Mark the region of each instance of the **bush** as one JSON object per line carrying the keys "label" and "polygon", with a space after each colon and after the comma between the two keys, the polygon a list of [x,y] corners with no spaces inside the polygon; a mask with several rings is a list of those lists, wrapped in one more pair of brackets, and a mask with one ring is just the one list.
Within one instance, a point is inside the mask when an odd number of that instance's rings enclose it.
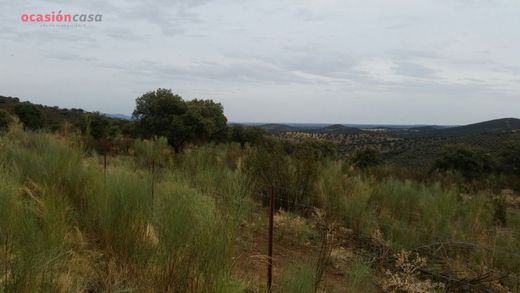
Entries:
{"label": "bush", "polygon": [[154,261],[159,267],[155,268],[157,273],[156,288],[160,288],[164,292],[168,291],[179,292],[218,292],[222,290],[221,286],[228,286],[231,281],[226,274],[230,240],[231,240],[230,227],[226,226],[227,220],[219,216],[217,208],[213,199],[176,181],[172,184],[163,184],[160,189],[156,205],[157,211],[154,226],[158,240],[157,253]]}
{"label": "bush", "polygon": [[45,123],[43,115],[41,110],[39,107],[28,102],[24,102],[15,105],[14,109],[14,113],[18,116],[19,120],[24,124],[24,127],[33,130],[43,128]]}
{"label": "bush", "polygon": [[372,167],[382,164],[382,160],[378,151],[374,149],[367,148],[367,149],[360,150],[353,153],[349,160],[351,164],[360,169],[365,170]]}
{"label": "bush", "polygon": [[262,129],[258,127],[247,126],[243,126],[238,124],[239,125],[231,125],[229,129],[230,141],[239,143],[242,148],[245,148],[246,144],[253,145],[258,145],[263,143],[265,139],[266,132]]}
{"label": "bush", "polygon": [[0,109],[0,132],[7,130],[9,126],[13,121],[13,119],[9,113],[7,111]]}
{"label": "bush", "polygon": [[481,150],[465,145],[453,145],[447,147],[434,164],[433,170],[437,170],[442,172],[447,171],[456,171],[461,173],[465,177],[469,179],[475,179],[492,172],[494,168],[494,163],[489,155],[483,154]]}
{"label": "bush", "polygon": [[364,261],[360,256],[354,257],[350,266],[347,272],[347,280],[349,283],[349,292],[377,292],[376,287],[374,283],[374,278],[372,270],[366,261]]}
{"label": "bush", "polygon": [[520,142],[516,142],[518,143],[510,142],[499,155],[498,163],[499,169],[502,172],[508,174],[516,175],[520,176]]}
{"label": "bush", "polygon": [[[189,186],[190,182],[178,175],[166,174],[157,185],[155,201],[152,197],[148,179],[140,170],[132,171],[125,162],[111,166],[105,184],[100,167],[95,159],[83,158],[81,150],[68,147],[63,141],[49,135],[13,131],[0,139],[0,211],[3,216],[0,220],[0,246],[9,254],[0,253],[0,261],[6,266],[8,278],[1,286],[8,291],[19,292],[70,292],[125,291],[139,288],[145,291],[206,292],[240,292],[244,287],[230,275],[229,250],[232,232],[236,227],[234,218],[241,205],[224,205],[229,209],[222,211],[217,199],[201,190]],[[217,185],[222,193],[234,190],[233,196],[238,195],[240,186],[226,177],[227,184]]]}
{"label": "bush", "polygon": [[[320,201],[316,192],[316,183],[318,178],[320,165],[318,158],[310,149],[301,149],[290,155],[285,154],[282,144],[274,144],[254,148],[249,154],[244,163],[244,170],[254,191],[265,198],[269,189],[272,188],[275,195],[277,208],[282,208],[292,211],[300,211],[305,212],[303,206],[320,206]],[[263,202],[268,203],[267,199]]]}

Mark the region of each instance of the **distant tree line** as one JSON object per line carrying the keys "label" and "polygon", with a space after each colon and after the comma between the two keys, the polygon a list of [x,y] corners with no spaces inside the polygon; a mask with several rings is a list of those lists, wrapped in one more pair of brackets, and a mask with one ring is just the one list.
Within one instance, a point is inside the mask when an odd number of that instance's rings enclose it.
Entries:
{"label": "distant tree line", "polygon": [[[435,175],[450,175],[454,180],[456,176],[469,181],[478,181],[487,178],[491,175],[506,176],[503,180],[517,180],[520,175],[520,141],[510,141],[496,153],[492,154],[486,152],[481,148],[466,144],[454,144],[446,145],[441,148],[429,170],[415,170],[416,175],[425,175],[434,179],[438,179]],[[380,166],[384,167],[386,162],[378,150],[371,148],[366,148],[352,152],[347,158],[347,162],[352,166],[360,170],[373,172]],[[390,167],[390,174],[394,175],[398,174],[396,167],[400,169],[407,169],[403,166],[388,165],[385,167]],[[518,186],[518,184],[508,184],[512,186]],[[407,171],[406,175],[411,175]]]}
{"label": "distant tree line", "polygon": [[[0,96],[0,132],[4,131],[12,124],[18,122],[27,130],[61,131],[64,127],[73,130],[87,138],[87,146],[101,152],[106,152],[112,149],[119,151],[129,151],[133,138],[149,138],[163,137],[175,152],[182,152],[186,147],[212,143],[216,144],[230,142],[238,143],[243,149],[248,145],[257,146],[269,153],[267,157],[272,159],[275,154],[310,163],[325,158],[338,159],[337,144],[327,140],[311,139],[300,141],[268,135],[260,128],[236,124],[229,124],[222,105],[212,100],[204,100],[200,99],[186,100],[171,90],[162,88],[145,93],[136,99],[136,104],[131,120],[113,118],[97,112],[88,112],[81,109],[65,109],[40,105],[21,101],[17,98]],[[509,176],[507,180],[516,180],[520,174],[520,141],[512,141],[497,152],[491,154],[467,144],[451,145],[445,147],[438,155],[428,174],[457,174],[466,179],[475,181],[493,174]],[[378,150],[367,148],[351,152],[346,159],[350,166],[365,171],[384,170],[385,160]]]}
{"label": "distant tree line", "polygon": [[497,155],[492,156],[479,148],[463,144],[451,145],[446,146],[443,151],[437,159],[432,167],[432,171],[453,171],[458,173],[468,179],[477,179],[492,173],[498,173],[516,175],[520,175],[520,142],[510,142]]}
{"label": "distant tree line", "polygon": [[169,89],[159,89],[146,93],[136,99],[136,106],[131,120],[115,118],[96,112],[88,112],[81,109],[66,109],[35,104],[21,101],[17,98],[0,96],[0,131],[7,129],[9,125],[17,120],[22,124],[24,129],[36,131],[38,130],[57,131],[67,125],[91,139],[91,144],[97,146],[100,142],[105,146],[115,139],[128,138],[142,138],[163,137],[167,139],[168,143],[176,152],[180,152],[188,145],[196,145],[208,143],[237,142],[244,148],[247,144],[262,144],[266,133],[259,128],[239,125],[228,125],[222,104],[209,100],[200,99],[186,100]]}

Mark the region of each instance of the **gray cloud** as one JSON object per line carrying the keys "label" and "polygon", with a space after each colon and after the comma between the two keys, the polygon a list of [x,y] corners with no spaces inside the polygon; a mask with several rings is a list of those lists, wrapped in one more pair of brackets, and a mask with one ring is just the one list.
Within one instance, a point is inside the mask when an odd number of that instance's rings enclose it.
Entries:
{"label": "gray cloud", "polygon": [[137,75],[142,77],[149,76],[158,76],[162,79],[198,81],[203,82],[207,81],[232,83],[238,86],[243,83],[254,83],[258,84],[269,83],[275,84],[298,83],[308,84],[314,81],[310,78],[306,78],[292,72],[266,64],[246,62],[241,63],[225,64],[210,63],[210,62],[195,64],[185,67],[169,64],[165,64],[147,60],[121,65],[110,65],[106,68],[114,69],[122,73]]}
{"label": "gray cloud", "polygon": [[434,77],[437,71],[422,65],[408,62],[398,62],[395,71],[397,74],[402,75],[413,77],[422,78],[430,78]]}
{"label": "gray cloud", "polygon": [[[160,0],[152,2],[141,0],[82,0],[13,1],[0,0],[0,86],[2,94],[34,98],[35,102],[63,105],[107,112],[130,112],[136,96],[158,87],[169,87],[188,97],[216,98],[223,103],[230,120],[317,122],[362,122],[455,124],[501,116],[517,116],[520,111],[520,58],[517,53],[520,47],[518,10],[520,2],[496,0],[427,0],[415,3],[405,0],[383,2],[374,0],[358,1],[327,0],[313,1],[283,0],[278,1],[186,0]],[[102,13],[104,22],[71,29],[47,28],[20,22],[20,14],[26,12],[47,12],[60,10],[77,13]],[[392,113],[394,106],[400,113]]]}
{"label": "gray cloud", "polygon": [[100,59],[96,58],[88,57],[68,52],[53,52],[47,55],[51,58],[63,61],[70,61],[74,62],[83,63],[83,64],[97,61]]}

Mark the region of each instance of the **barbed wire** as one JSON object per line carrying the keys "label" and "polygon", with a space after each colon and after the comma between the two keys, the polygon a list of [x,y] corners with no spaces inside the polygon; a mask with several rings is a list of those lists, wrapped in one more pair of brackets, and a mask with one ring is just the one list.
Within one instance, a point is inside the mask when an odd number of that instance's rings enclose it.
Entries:
{"label": "barbed wire", "polygon": [[[498,245],[491,246],[480,243],[472,242],[464,240],[455,240],[453,235],[449,235],[437,230],[434,234],[438,240],[437,243],[457,243],[463,245],[470,246],[476,249],[484,249],[494,254],[496,250],[520,259],[520,253],[513,251],[511,251],[509,247]],[[284,186],[272,184],[257,185],[257,187],[266,191],[267,192],[261,192],[251,193],[252,197],[263,201],[269,199],[269,189],[272,188],[275,193],[281,190],[292,193],[298,194],[302,196],[314,197],[320,192],[313,192],[303,189],[295,189]],[[278,196],[275,195],[275,202],[282,202],[293,207],[310,210],[318,208],[320,207],[315,204],[307,204]],[[421,216],[420,212],[399,211],[399,214],[408,216],[412,218],[416,218]],[[519,282],[520,278],[515,275],[507,275],[518,282]],[[412,250],[415,251],[421,248],[433,244],[422,245]],[[502,274],[504,273],[491,269],[490,271],[498,274]],[[431,233],[428,231],[421,231],[419,235]],[[508,231],[515,235],[520,235],[520,234],[514,231]],[[466,266],[471,267],[470,263],[466,262]],[[493,232],[493,230],[488,229],[487,231]]]}
{"label": "barbed wire", "polygon": [[[493,253],[497,250],[504,252],[508,255],[516,257],[520,259],[520,254],[509,250],[509,248],[497,245],[493,246],[493,247],[463,240],[456,240],[451,236],[443,233],[435,232],[436,235],[444,237],[439,239],[435,244],[441,243],[446,244],[458,244],[472,247],[475,249],[483,249]],[[275,202],[278,200],[308,209],[313,209],[318,207],[312,205],[308,205],[285,199],[280,198],[275,196]],[[267,191],[263,193],[256,193],[253,195],[260,199],[265,200],[269,199],[269,195]],[[520,282],[520,275],[507,273],[506,272],[506,276],[512,279],[517,283]],[[487,269],[491,272],[495,274],[504,276],[504,272],[499,271],[494,269]],[[431,244],[422,245],[411,250],[413,251],[419,251],[421,248],[432,245]],[[470,267],[474,265],[468,262],[462,262],[467,266],[465,267]],[[428,233],[426,230],[421,233]],[[413,214],[413,216],[417,217],[417,214]]]}
{"label": "barbed wire", "polygon": [[[506,254],[520,258],[520,254],[515,251],[511,251],[511,249],[507,247],[499,245],[490,246],[486,245],[478,244],[464,240],[458,240],[454,239],[452,235],[445,234],[439,231],[436,231],[434,236],[440,236],[439,241],[448,242],[457,242],[461,243],[464,242],[470,244],[476,248],[484,249],[492,252],[496,250],[499,250],[506,253]],[[278,197],[277,198],[275,194],[275,201],[288,203],[298,207],[311,210],[319,207],[315,205],[305,204],[284,198]],[[274,188],[273,192],[275,192],[276,188],[281,189],[288,191],[292,191],[287,187],[272,185],[264,185],[265,190],[269,190],[269,188]],[[269,199],[268,191],[264,193],[257,193],[255,197],[265,200]],[[411,212],[407,212],[401,211],[400,213],[411,217],[416,218],[420,216],[420,214]],[[315,196],[315,193],[303,192],[296,190],[296,192],[300,192],[303,194]],[[426,234],[431,232],[425,231],[420,232]]]}

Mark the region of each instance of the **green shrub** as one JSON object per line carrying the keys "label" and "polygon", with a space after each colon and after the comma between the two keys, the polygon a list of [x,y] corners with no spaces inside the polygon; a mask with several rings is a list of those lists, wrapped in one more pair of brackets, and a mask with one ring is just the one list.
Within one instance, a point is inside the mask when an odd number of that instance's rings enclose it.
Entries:
{"label": "green shrub", "polygon": [[359,150],[355,152],[350,156],[349,160],[351,164],[360,169],[365,170],[369,168],[377,166],[383,163],[383,161],[380,156],[380,154],[376,149],[366,148],[368,149]]}
{"label": "green shrub", "polygon": [[492,172],[494,168],[494,162],[490,156],[483,153],[483,150],[465,145],[452,145],[447,147],[437,160],[434,162],[433,170],[444,171],[448,171],[450,170],[460,172],[465,177],[469,179],[477,178]]}
{"label": "green shrub", "polygon": [[374,278],[372,270],[368,263],[360,257],[358,256],[353,258],[351,263],[346,274],[349,286],[348,288],[348,292],[367,292],[365,293],[373,292],[377,292],[376,287],[374,282]]}
{"label": "green shrub", "polygon": [[10,114],[6,111],[2,109],[0,109],[0,132],[2,132],[8,129],[10,124],[14,121]]}
{"label": "green shrub", "polygon": [[[281,146],[277,144],[274,145],[261,147],[252,150],[244,162],[244,171],[254,191],[258,194],[267,194],[268,190],[272,187],[276,200],[276,207],[285,209],[291,211],[296,211],[305,212],[304,206],[320,206],[320,202],[316,189],[316,185],[319,175],[320,163],[315,153],[308,149],[304,149],[297,151],[291,155],[286,155]],[[263,203],[267,203],[266,199]]]}
{"label": "green shrub", "polygon": [[516,141],[516,143],[512,141],[500,152],[498,161],[499,161],[498,165],[500,171],[504,173],[509,174],[520,175],[520,143]]}
{"label": "green shrub", "polygon": [[156,284],[165,291],[170,290],[183,292],[187,291],[198,292],[214,292],[218,289],[216,285],[223,285],[228,282],[227,269],[227,261],[229,254],[229,245],[231,238],[231,227],[227,226],[227,221],[219,216],[217,208],[213,199],[179,182],[175,182],[171,184],[163,184],[159,190],[157,205],[157,211],[154,223],[155,230],[157,234],[157,248],[158,254],[155,260],[158,267]]}
{"label": "green shrub", "polygon": [[[9,278],[3,285],[7,291],[110,291],[139,289],[146,291],[205,292],[239,292],[244,286],[229,273],[229,249],[231,238],[246,194],[241,193],[243,186],[235,172],[226,172],[218,179],[197,177],[191,182],[179,175],[164,175],[157,184],[155,204],[152,199],[149,179],[139,170],[133,171],[127,162],[117,161],[111,166],[105,184],[102,170],[95,159],[84,159],[81,151],[68,146],[65,142],[48,135],[13,131],[0,140],[0,211],[4,216],[0,221],[0,244],[10,255],[1,254],[2,263],[6,265]],[[218,199],[209,191],[218,191],[226,202],[237,202],[233,205],[219,205]],[[204,183],[207,188],[192,188],[198,183]]]}

